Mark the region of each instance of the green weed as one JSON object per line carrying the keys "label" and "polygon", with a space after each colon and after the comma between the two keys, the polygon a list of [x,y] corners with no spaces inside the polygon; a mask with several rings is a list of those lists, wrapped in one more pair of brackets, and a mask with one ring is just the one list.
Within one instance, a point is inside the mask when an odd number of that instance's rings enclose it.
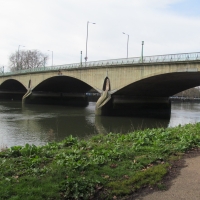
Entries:
{"label": "green weed", "polygon": [[154,185],[161,189],[165,187],[160,182],[162,178],[167,172],[170,160],[178,159],[185,151],[191,148],[200,146],[200,123],[195,124],[190,124],[173,128],[148,129],[141,131],[140,130],[125,134],[116,134],[112,133],[95,135],[88,139],[82,140],[72,136],[66,138],[62,141],[49,143],[44,146],[38,147],[34,145],[16,146],[5,149],[0,152],[0,199],[50,199],[95,199],[95,195],[99,195],[103,198],[109,198],[114,195],[121,196],[130,194],[142,187]]}

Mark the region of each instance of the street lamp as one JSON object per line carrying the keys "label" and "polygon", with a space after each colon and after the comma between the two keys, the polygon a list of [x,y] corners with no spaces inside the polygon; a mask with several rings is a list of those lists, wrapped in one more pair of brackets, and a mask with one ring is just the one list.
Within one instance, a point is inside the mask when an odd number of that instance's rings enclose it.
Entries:
{"label": "street lamp", "polygon": [[26,47],[21,45],[20,44],[18,47],[18,52],[17,65],[17,69],[19,66],[19,52],[20,46],[22,47]]}
{"label": "street lamp", "polygon": [[80,55],[81,53],[80,62],[82,68],[82,51],[81,50]]}
{"label": "street lamp", "polygon": [[52,50],[48,50],[46,51],[51,51],[52,53],[52,67],[53,65],[53,51]]}
{"label": "street lamp", "polygon": [[88,58],[87,55],[87,50],[88,36],[88,27],[89,23],[93,24],[97,24],[92,22],[87,21],[87,30],[86,43],[86,51],[85,62],[86,62]]}
{"label": "street lamp", "polygon": [[129,39],[129,35],[123,32],[122,33],[128,36],[127,39],[127,59],[128,57],[128,49]]}
{"label": "street lamp", "polygon": [[4,65],[1,69],[1,73],[4,74]]}
{"label": "street lamp", "polygon": [[143,62],[143,49],[144,41],[142,41],[142,47],[141,58],[142,64]]}
{"label": "street lamp", "polygon": [[45,70],[45,66],[47,57],[44,57],[44,68]]}

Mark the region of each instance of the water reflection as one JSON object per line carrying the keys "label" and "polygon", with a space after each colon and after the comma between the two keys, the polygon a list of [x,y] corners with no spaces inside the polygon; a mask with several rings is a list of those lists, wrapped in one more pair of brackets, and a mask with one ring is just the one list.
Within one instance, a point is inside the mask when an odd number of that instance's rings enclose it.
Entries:
{"label": "water reflection", "polygon": [[130,132],[136,130],[142,130],[148,128],[152,128],[167,127],[169,123],[169,120],[165,119],[144,118],[118,117],[110,117],[100,116],[96,116],[95,119],[95,126],[99,134],[100,133],[107,133],[111,132],[120,133],[125,133]]}
{"label": "water reflection", "polygon": [[193,103],[187,102],[183,102],[181,103],[173,103],[172,106],[171,118],[170,120],[169,127],[173,127],[178,125],[181,124],[181,125],[186,124],[200,122],[200,103]]}
{"label": "water reflection", "polygon": [[95,108],[95,103],[90,103],[88,107],[84,108],[78,108],[63,106],[35,105],[22,105],[21,102],[0,102],[0,146],[4,146],[23,145],[27,143],[38,145],[41,145],[51,141],[59,141],[70,135],[81,137],[99,133],[109,133],[107,132],[126,133],[138,129],[176,126],[179,124],[192,123],[200,121],[199,112],[200,114],[200,104],[196,103],[176,103],[172,104],[171,120],[159,119],[124,117],[109,117],[95,116],[94,112]]}

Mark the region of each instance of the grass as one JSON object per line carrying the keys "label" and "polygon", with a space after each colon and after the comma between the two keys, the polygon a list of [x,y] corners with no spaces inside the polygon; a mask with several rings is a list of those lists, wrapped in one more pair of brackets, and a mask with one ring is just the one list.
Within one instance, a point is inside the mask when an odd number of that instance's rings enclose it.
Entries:
{"label": "grass", "polygon": [[143,187],[150,186],[156,186],[163,189],[165,186],[161,184],[161,180],[167,173],[170,166],[170,160],[174,160],[187,150],[191,148],[200,146],[200,123],[196,124],[190,124],[173,128],[148,129],[125,134],[115,134],[113,133],[96,135],[86,140],[81,140],[71,136],[58,143],[53,142],[49,143],[44,146],[38,146],[26,144],[25,146],[15,146],[10,148],[4,149],[0,152],[0,199],[5,200],[9,199],[11,200],[54,199],[96,199],[97,197],[103,199],[111,199],[115,196],[119,199],[125,195],[129,195]]}

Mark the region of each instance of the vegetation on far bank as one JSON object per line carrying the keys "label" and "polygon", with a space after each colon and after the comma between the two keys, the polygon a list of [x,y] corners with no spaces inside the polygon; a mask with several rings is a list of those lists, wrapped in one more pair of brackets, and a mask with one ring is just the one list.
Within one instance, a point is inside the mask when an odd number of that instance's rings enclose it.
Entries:
{"label": "vegetation on far bank", "polygon": [[0,152],[0,199],[20,200],[61,199],[119,199],[123,196],[130,195],[142,187],[149,186],[157,186],[162,188],[161,181],[164,175],[166,175],[170,166],[169,160],[189,149],[195,147],[200,146],[200,123],[196,124],[190,124],[173,128],[148,129],[125,134],[115,134],[113,133],[96,135],[88,139],[82,140],[71,136],[58,143],[49,143],[44,146],[35,147],[35,145],[15,146],[4,150]]}

